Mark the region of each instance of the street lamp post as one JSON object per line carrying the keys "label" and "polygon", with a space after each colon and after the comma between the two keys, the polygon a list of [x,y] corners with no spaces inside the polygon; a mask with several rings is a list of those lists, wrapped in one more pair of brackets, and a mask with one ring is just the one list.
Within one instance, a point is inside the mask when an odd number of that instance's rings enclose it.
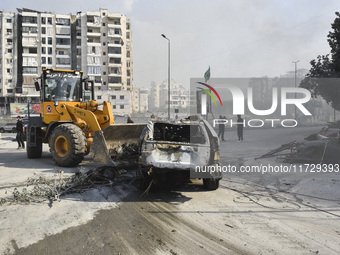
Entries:
{"label": "street lamp post", "polygon": [[[296,60],[298,61],[293,61],[291,62],[295,64],[295,89],[297,85],[297,83],[296,85],[297,79],[297,63],[301,60]],[[295,108],[295,119],[297,119],[297,114],[296,105]],[[295,100],[296,98],[296,92],[295,94]]]}
{"label": "street lamp post", "polygon": [[170,120],[170,39],[169,39],[163,34],[160,35],[167,40],[168,40],[168,120]]}

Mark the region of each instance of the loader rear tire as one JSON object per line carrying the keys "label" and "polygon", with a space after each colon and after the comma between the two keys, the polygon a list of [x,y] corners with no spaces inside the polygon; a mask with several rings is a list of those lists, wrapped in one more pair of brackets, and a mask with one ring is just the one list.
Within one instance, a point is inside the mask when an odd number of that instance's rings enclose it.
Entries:
{"label": "loader rear tire", "polygon": [[86,138],[82,130],[77,126],[73,124],[62,124],[56,127],[53,131],[50,138],[50,147],[52,156],[54,160],[59,166],[66,167],[74,167],[81,163],[87,151],[86,142]]}
{"label": "loader rear tire", "polygon": [[[33,128],[29,126],[27,130],[26,137],[26,147],[27,157],[30,158],[40,158],[42,154],[42,140],[41,129],[42,128],[38,127]],[[34,141],[35,139],[35,146],[33,145],[34,146],[31,145],[31,141]]]}

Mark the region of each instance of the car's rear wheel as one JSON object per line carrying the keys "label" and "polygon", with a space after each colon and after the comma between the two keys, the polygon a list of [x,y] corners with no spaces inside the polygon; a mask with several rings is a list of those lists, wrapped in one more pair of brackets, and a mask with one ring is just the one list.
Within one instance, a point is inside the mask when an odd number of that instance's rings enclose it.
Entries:
{"label": "car's rear wheel", "polygon": [[219,181],[218,179],[210,178],[206,178],[204,179],[203,180],[203,184],[206,189],[210,190],[214,190],[218,189],[219,185]]}
{"label": "car's rear wheel", "polygon": [[139,189],[144,191],[145,190],[148,188],[152,180],[152,178],[148,175],[147,170],[141,167],[138,167],[136,170],[136,180],[137,186]]}

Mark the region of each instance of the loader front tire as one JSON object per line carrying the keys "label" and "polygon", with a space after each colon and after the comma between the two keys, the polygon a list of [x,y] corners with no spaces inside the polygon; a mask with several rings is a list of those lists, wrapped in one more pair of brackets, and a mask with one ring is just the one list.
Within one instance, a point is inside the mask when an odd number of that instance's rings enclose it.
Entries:
{"label": "loader front tire", "polygon": [[86,138],[82,130],[77,126],[73,124],[62,124],[56,127],[53,131],[50,137],[50,141],[49,142],[52,156],[54,160],[59,166],[66,167],[74,167],[81,163],[87,151],[86,144]]}

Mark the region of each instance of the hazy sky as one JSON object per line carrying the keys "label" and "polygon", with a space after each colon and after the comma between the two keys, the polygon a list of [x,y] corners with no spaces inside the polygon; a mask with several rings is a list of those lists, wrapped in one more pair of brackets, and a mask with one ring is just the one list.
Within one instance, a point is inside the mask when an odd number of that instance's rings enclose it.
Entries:
{"label": "hazy sky", "polygon": [[191,78],[203,77],[204,73],[210,65],[212,78],[235,77],[247,77],[278,76],[294,69],[293,61],[300,60],[298,68],[310,68],[309,62],[320,54],[326,54],[330,51],[327,41],[327,35],[335,18],[335,12],[340,10],[340,2],[336,0],[232,0],[167,0],[83,0],[79,1],[61,0],[56,1],[40,0],[33,0],[27,1],[13,0],[0,3],[0,9],[4,11],[16,11],[16,8],[26,8],[57,13],[74,14],[78,11],[97,11],[101,8],[107,8],[109,12],[125,14],[132,22],[133,69],[134,85],[138,87],[149,87],[151,81],[160,82],[167,78],[168,52],[168,42],[160,34],[165,34],[171,41],[171,78],[188,87]]}

